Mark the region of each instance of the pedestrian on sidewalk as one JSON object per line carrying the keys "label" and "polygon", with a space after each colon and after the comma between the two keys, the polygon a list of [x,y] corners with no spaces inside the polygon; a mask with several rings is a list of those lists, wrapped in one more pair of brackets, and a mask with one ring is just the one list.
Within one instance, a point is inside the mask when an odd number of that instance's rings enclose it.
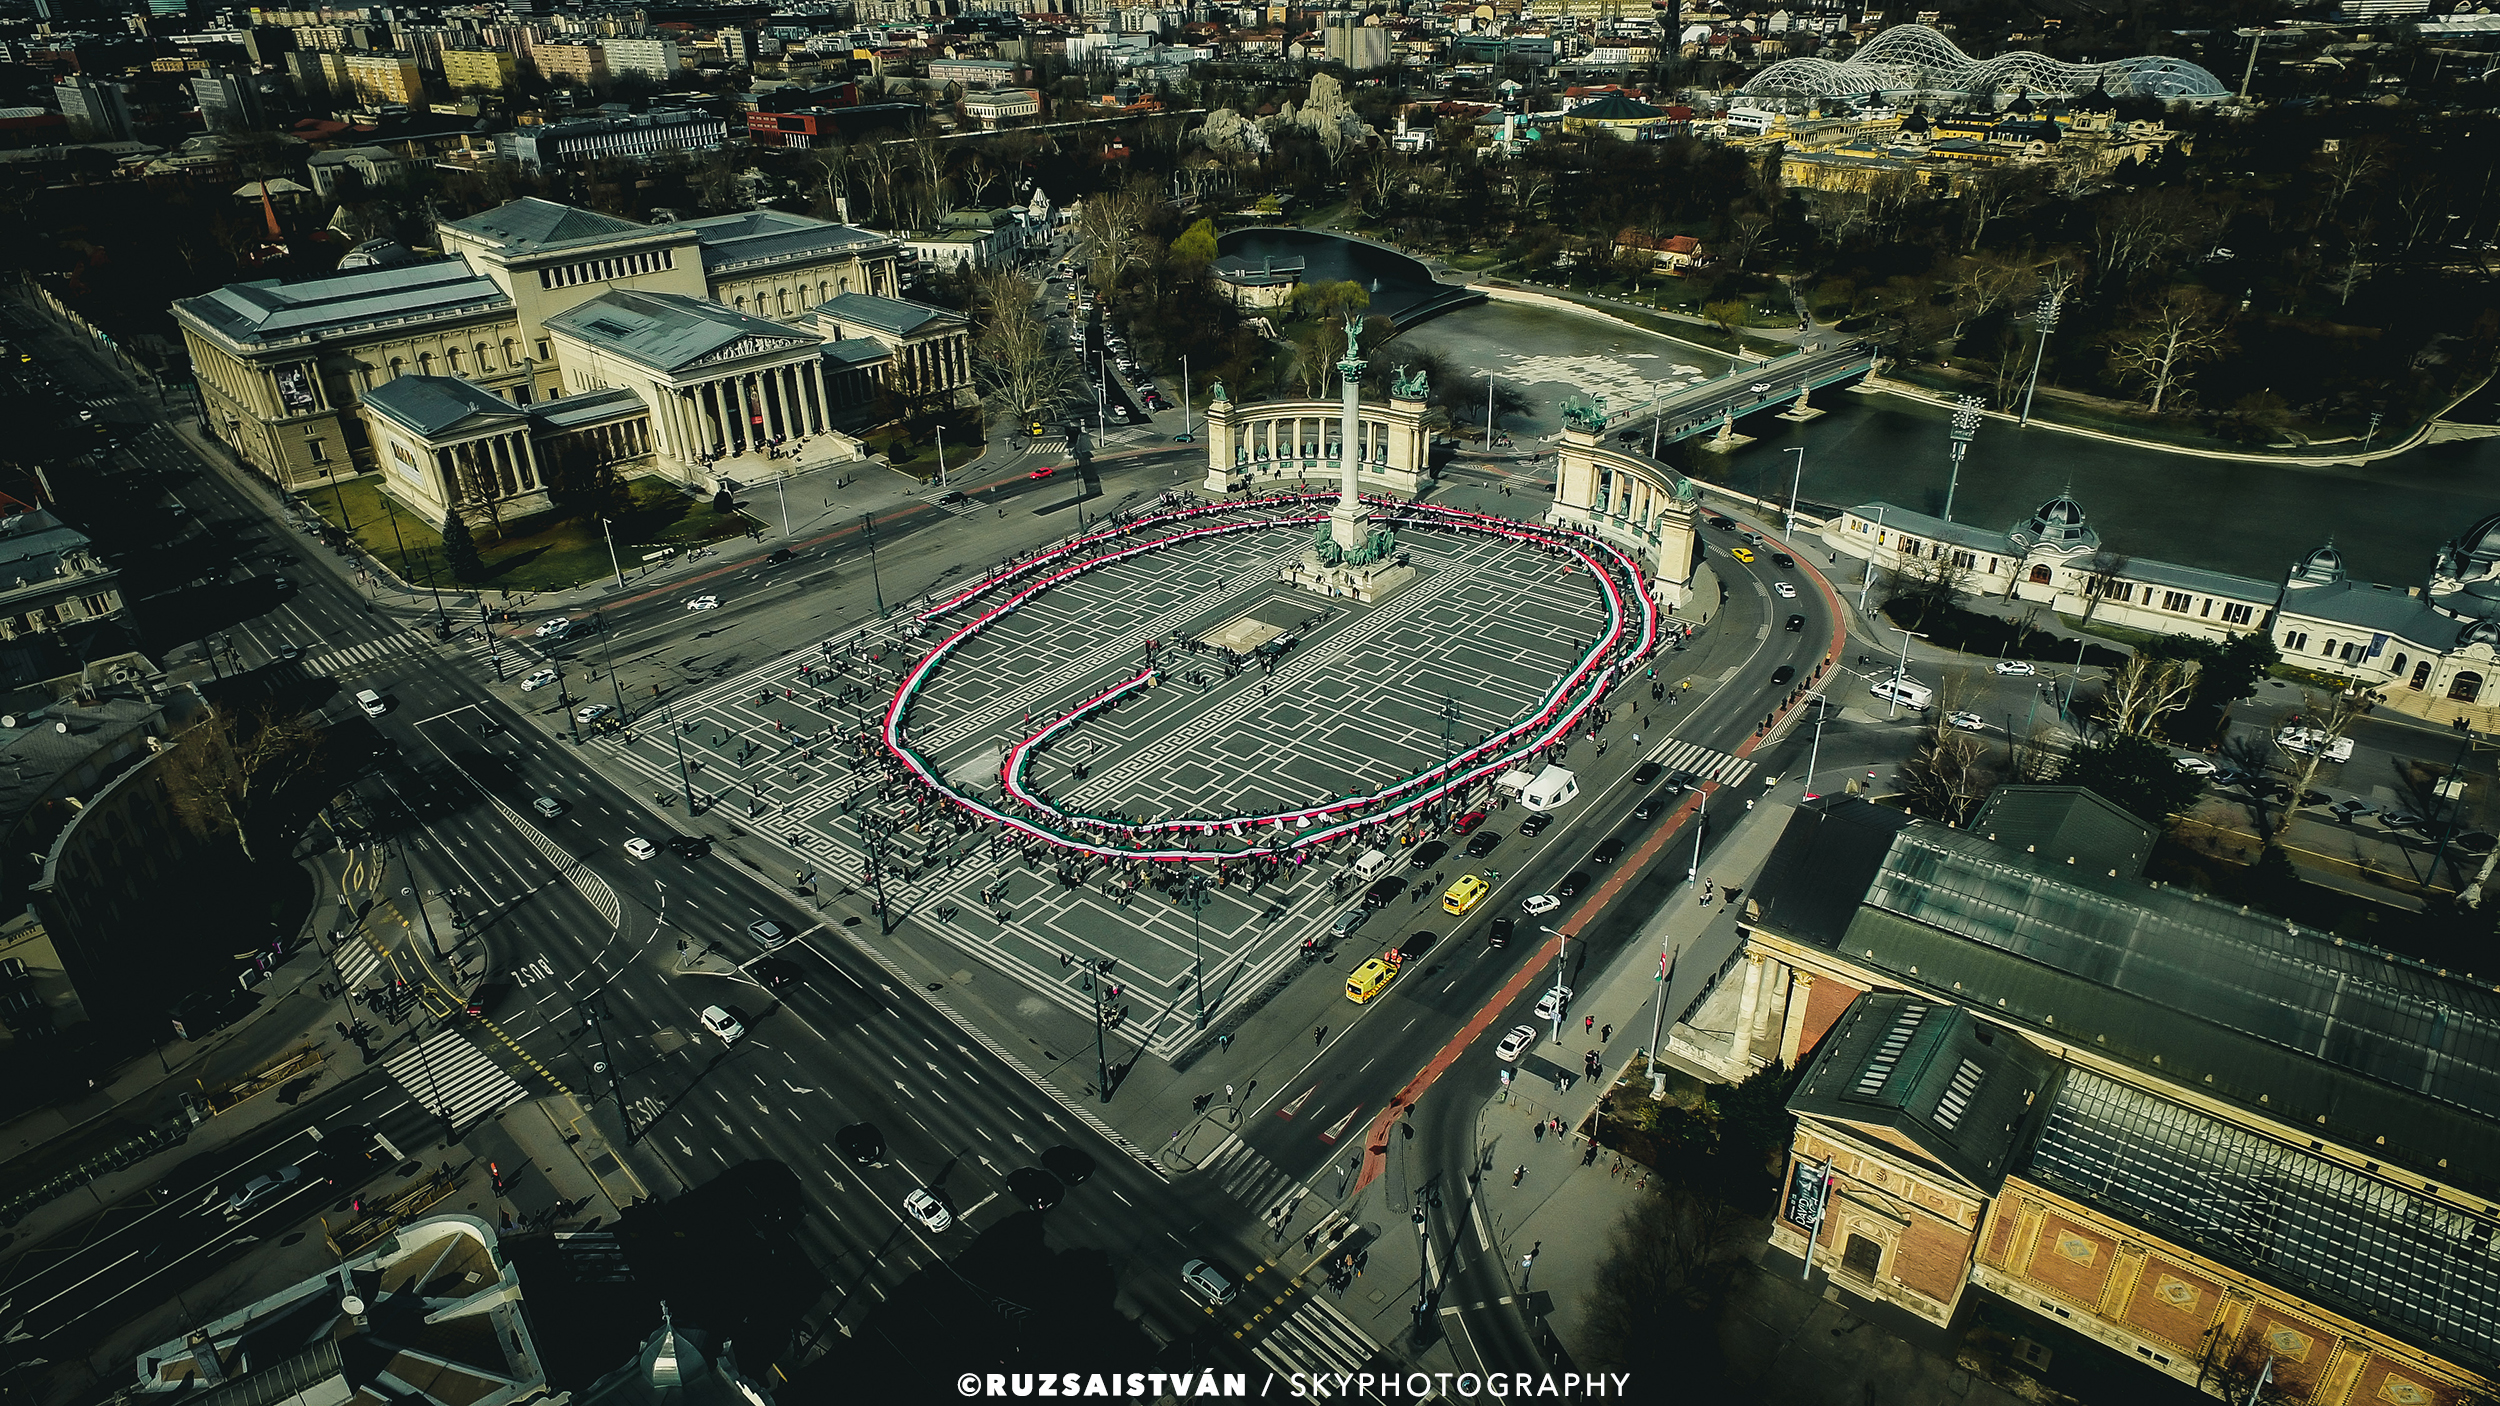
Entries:
{"label": "pedestrian on sidewalk", "polygon": [[1603,1027],[1600,1037],[1602,1043],[1611,1041],[1612,1026],[1610,1024]]}
{"label": "pedestrian on sidewalk", "polygon": [[1520,1164],[1514,1171],[1512,1184],[1515,1188],[1521,1184],[1527,1169],[1524,1164]]}
{"label": "pedestrian on sidewalk", "polygon": [[1610,1179],[1614,1179],[1620,1176],[1623,1170],[1623,1166],[1620,1156],[1614,1160],[1610,1169]]}
{"label": "pedestrian on sidewalk", "polygon": [[1593,1015],[1584,1016],[1584,1033],[1589,1030],[1594,1028],[1595,1024]]}
{"label": "pedestrian on sidewalk", "polygon": [[1548,1126],[1542,1121],[1533,1126],[1532,1133],[1536,1141],[1541,1143]]}

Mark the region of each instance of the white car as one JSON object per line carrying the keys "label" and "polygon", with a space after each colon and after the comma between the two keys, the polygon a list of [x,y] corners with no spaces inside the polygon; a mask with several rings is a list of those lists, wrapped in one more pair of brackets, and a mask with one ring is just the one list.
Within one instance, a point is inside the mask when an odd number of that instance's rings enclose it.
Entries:
{"label": "white car", "polygon": [[1558,986],[1548,990],[1540,999],[1533,1014],[1540,1020],[1552,1020],[1558,1018],[1567,1007],[1573,995],[1572,987]]}
{"label": "white car", "polygon": [[1495,1052],[1498,1059],[1504,1062],[1514,1062],[1536,1041],[1538,1032],[1532,1026],[1520,1025],[1507,1032],[1497,1045]]}
{"label": "white car", "polygon": [[594,724],[614,711],[609,704],[592,703],[581,708],[575,714],[576,722],[586,725]]}
{"label": "white car", "polygon": [[533,691],[556,683],[558,678],[557,671],[552,668],[541,668],[526,676],[519,684],[521,691]]}
{"label": "white car", "polygon": [[1984,731],[1986,726],[1984,719],[1978,714],[1965,711],[1958,711],[1949,714],[1947,720],[1950,726],[1961,730],[1975,732]]}
{"label": "white car", "polygon": [[1523,910],[1531,915],[1542,915],[1554,912],[1561,906],[1561,900],[1550,894],[1537,894],[1523,900]]}
{"label": "white car", "polygon": [[706,1006],[700,1013],[699,1019],[707,1030],[722,1040],[725,1045],[732,1045],[744,1035],[742,1022],[719,1005]]}
{"label": "white car", "polygon": [[1995,674],[2002,676],[2028,676],[2036,674],[2037,671],[2033,663],[2026,661],[2002,660],[1996,662],[1993,667]]}
{"label": "white car", "polygon": [[624,849],[630,856],[638,860],[648,860],[655,857],[657,850],[649,841],[639,837],[632,837],[625,842]]}
{"label": "white car", "polygon": [[710,611],[719,607],[719,601],[716,595],[705,595],[688,600],[685,605],[685,609],[690,612]]}
{"label": "white car", "polygon": [[2176,764],[2181,771],[2204,778],[2211,778],[2217,775],[2220,769],[2215,763],[2198,756],[2181,756],[2174,759]]}
{"label": "white car", "polygon": [[1761,383],[1757,382],[1749,386],[1749,393],[1758,395],[1769,393],[1773,388],[1772,383]]}
{"label": "white car", "polygon": [[932,1232],[946,1231],[953,1223],[952,1212],[938,1195],[926,1187],[912,1190],[904,1199],[905,1209],[926,1229]]}
{"label": "white car", "polygon": [[560,638],[570,632],[575,622],[569,617],[558,616],[544,622],[533,632],[538,636],[544,638]]}
{"label": "white car", "polygon": [[1772,582],[1772,590],[1783,599],[1794,599],[1797,595],[1795,588],[1788,582],[1784,580]]}

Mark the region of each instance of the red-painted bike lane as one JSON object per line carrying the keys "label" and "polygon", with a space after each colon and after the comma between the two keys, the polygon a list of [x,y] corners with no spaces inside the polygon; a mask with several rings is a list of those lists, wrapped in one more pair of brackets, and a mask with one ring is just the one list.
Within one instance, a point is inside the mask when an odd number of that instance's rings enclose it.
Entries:
{"label": "red-painted bike lane", "polygon": [[[1363,1167],[1354,1188],[1358,1193],[1385,1170],[1391,1128],[1401,1113],[1412,1107],[1510,1005],[1544,973],[1560,954],[1562,939],[1558,937],[1541,946],[1537,955],[1394,1095],[1366,1133]],[[1573,917],[1582,929],[1603,913],[1680,832],[1684,824],[1701,809],[1703,791],[1688,796],[1649,839],[1618,865]],[[1813,580],[1832,611],[1833,627],[1825,657],[1808,683],[1819,683],[1837,663],[1847,642],[1847,619],[1831,583],[1804,555],[1791,551],[1801,570]],[[1802,693],[1795,701],[1781,706],[1768,728],[1757,728],[1752,737],[1733,750],[1736,757],[1748,757],[1779,729],[1777,724],[1812,697]],[[1716,783],[1708,783],[1709,792],[1721,789]],[[1765,539],[1779,541],[1765,530]]]}

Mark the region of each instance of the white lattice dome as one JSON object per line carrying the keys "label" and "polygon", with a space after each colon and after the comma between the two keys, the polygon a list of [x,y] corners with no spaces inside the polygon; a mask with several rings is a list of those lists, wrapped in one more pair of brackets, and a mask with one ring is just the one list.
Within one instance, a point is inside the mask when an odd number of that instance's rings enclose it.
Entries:
{"label": "white lattice dome", "polygon": [[1972,59],[1936,29],[1908,23],[1885,30],[1842,63],[1816,58],[1785,59],[1763,70],[1741,90],[1751,96],[1794,94],[1821,97],[1857,96],[1872,91],[1954,92],[1963,94],[2015,88],[2046,95],[2077,96],[2103,87],[2111,98],[2145,97],[2163,100],[2223,97],[2227,91],[2210,72],[2181,59],[2143,56],[2090,65],[2068,64],[2031,51],[2016,51],[1983,61]]}

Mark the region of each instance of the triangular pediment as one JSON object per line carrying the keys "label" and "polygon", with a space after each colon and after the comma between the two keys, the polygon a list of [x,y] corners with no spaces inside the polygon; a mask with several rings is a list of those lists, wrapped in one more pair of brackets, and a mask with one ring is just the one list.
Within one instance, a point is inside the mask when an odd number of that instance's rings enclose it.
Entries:
{"label": "triangular pediment", "polygon": [[699,367],[735,361],[758,355],[786,351],[820,344],[817,340],[797,337],[778,337],[752,334],[740,337],[719,349],[686,364],[690,367]]}

